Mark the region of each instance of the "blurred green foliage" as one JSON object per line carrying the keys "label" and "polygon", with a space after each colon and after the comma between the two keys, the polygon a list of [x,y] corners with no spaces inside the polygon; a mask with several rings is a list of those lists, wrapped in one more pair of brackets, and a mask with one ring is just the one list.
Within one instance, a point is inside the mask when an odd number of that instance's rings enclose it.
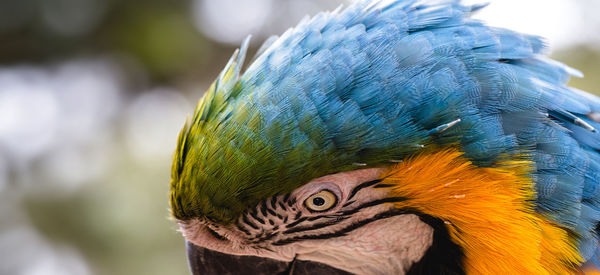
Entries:
{"label": "blurred green foliage", "polygon": [[99,31],[100,43],[110,51],[123,51],[135,57],[153,77],[166,78],[171,78],[191,69],[204,61],[206,57],[208,41],[199,35],[189,19],[181,15],[186,11],[186,5],[180,1],[171,1],[177,3],[170,3],[163,1],[145,1],[142,10],[139,2],[123,1],[113,7],[116,12],[106,18],[106,24]]}
{"label": "blurred green foliage", "polygon": [[51,196],[37,194],[26,198],[25,206],[35,227],[57,244],[66,244],[81,250],[95,274],[188,274],[184,243],[175,223],[169,219],[167,199],[168,170],[169,163],[165,160],[162,165],[138,165],[130,159],[124,158],[115,169],[110,169],[114,172],[101,181],[90,183],[73,193],[67,195]]}
{"label": "blurred green foliage", "polygon": [[[169,82],[185,77],[199,77],[199,71],[211,70],[211,64],[230,52],[233,48],[229,46],[220,45],[205,38],[193,25],[190,10],[191,0],[147,0],[143,1],[127,0],[0,0],[0,16],[15,17],[15,23],[2,27],[2,19],[0,24],[0,64],[11,64],[27,62],[42,63],[57,61],[75,56],[86,56],[100,54],[119,55],[140,65],[148,75],[152,82]],[[56,18],[64,18],[65,22],[60,24],[69,24],[70,14],[80,12],[82,17],[91,17],[88,27],[76,33],[63,33],[47,22],[44,10],[50,7],[73,5],[79,1],[89,2],[93,7],[81,11],[55,8]]]}

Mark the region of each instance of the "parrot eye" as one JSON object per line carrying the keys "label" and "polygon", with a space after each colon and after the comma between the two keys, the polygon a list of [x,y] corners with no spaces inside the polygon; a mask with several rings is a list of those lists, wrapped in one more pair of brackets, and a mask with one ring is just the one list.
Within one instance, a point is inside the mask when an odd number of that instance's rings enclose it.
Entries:
{"label": "parrot eye", "polygon": [[317,212],[322,212],[328,210],[334,206],[335,206],[337,202],[337,198],[334,193],[328,190],[322,190],[312,195],[306,199],[304,203],[307,208],[312,211]]}

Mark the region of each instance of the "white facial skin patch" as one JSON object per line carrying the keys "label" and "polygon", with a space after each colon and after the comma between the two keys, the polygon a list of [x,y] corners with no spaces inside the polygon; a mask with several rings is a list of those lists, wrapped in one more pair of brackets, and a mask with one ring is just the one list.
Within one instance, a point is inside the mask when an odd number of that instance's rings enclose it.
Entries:
{"label": "white facial skin patch", "polygon": [[377,188],[378,178],[383,172],[383,168],[370,168],[329,175],[315,179],[290,193],[269,198],[243,214],[235,224],[221,225],[200,219],[179,222],[184,237],[196,245],[227,254],[259,256],[289,262],[295,259],[320,262],[342,270],[358,274],[404,274],[412,264],[420,260],[433,242],[433,229],[414,214],[401,212],[389,203],[393,201],[387,189]]}

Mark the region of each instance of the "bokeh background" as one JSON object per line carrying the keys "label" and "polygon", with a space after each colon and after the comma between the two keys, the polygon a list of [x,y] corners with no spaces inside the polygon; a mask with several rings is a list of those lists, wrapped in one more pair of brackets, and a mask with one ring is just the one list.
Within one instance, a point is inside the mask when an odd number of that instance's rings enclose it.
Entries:
{"label": "bokeh background", "polygon": [[[168,187],[171,157],[178,131],[202,94],[246,35],[253,34],[251,56],[264,39],[273,34],[280,34],[307,14],[312,15],[350,1],[282,0],[0,0],[0,274],[187,274],[184,244],[168,214]],[[506,27],[547,37],[553,57],[581,70],[588,77],[572,80],[571,85],[598,94],[600,89],[600,0],[492,0],[491,5],[475,16],[497,26]]]}

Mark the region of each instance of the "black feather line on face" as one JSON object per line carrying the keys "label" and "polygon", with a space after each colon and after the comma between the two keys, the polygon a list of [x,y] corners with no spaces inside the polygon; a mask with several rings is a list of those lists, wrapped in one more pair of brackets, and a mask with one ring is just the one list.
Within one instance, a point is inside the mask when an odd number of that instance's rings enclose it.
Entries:
{"label": "black feather line on face", "polygon": [[242,225],[247,225],[252,228],[256,230],[260,229],[259,228],[258,226],[253,223],[248,219],[247,215],[243,215],[242,218]]}
{"label": "black feather line on face", "polygon": [[[385,198],[364,203],[348,210],[331,213],[326,213],[316,216],[303,216],[303,212],[287,208],[286,204],[291,207],[296,202],[296,198],[289,193],[282,196],[269,198],[262,201],[254,208],[244,214],[237,226],[242,232],[248,236],[253,236],[251,243],[256,244],[271,239],[275,236],[280,235],[289,235],[294,233],[305,232],[324,228],[338,224],[363,209],[387,203],[398,202],[405,200],[405,198],[397,197]],[[361,183],[352,190],[350,194],[350,198],[354,196],[361,190],[365,188],[371,187],[381,182],[381,178]],[[304,225],[305,222],[313,222],[321,219],[325,220],[315,224]],[[289,223],[287,214],[293,215],[291,222]],[[273,222],[275,217],[279,218],[280,223]],[[255,230],[260,230],[260,232],[253,232],[248,227]],[[344,208],[349,206],[353,203],[347,203]],[[282,211],[286,212],[293,211],[292,213],[281,213]],[[283,229],[278,231],[281,225]],[[279,240],[278,242],[288,242]],[[264,228],[270,226],[271,228]]]}
{"label": "black feather line on face", "polygon": [[[265,223],[265,222],[262,218],[258,217],[258,213],[255,211],[251,211],[250,214],[253,219],[264,225]],[[262,215],[265,216],[267,215]]]}
{"label": "black feather line on face", "polygon": [[253,235],[250,232],[241,225],[239,224],[236,225],[236,226],[238,230],[239,230],[245,234],[245,235],[249,236]]}
{"label": "black feather line on face", "polygon": [[208,226],[207,225],[206,229],[212,236],[220,240],[228,240],[225,237],[219,234]]}
{"label": "black feather line on face", "polygon": [[295,221],[291,223],[286,225],[286,228],[291,228],[303,222],[309,218],[307,217],[303,217],[299,218]]}
{"label": "black feather line on face", "polygon": [[347,199],[347,201],[349,201],[362,189],[373,185],[378,183],[382,181],[382,179],[375,179],[377,180],[373,180],[365,182],[364,182],[354,188]]}
{"label": "black feather line on face", "polygon": [[[358,222],[331,233],[298,236],[280,240],[273,243],[276,246],[281,246],[304,240],[310,240],[327,239],[344,236],[352,231],[375,221],[400,215],[413,214],[417,215],[424,222],[431,226],[434,230],[433,242],[423,257],[417,262],[413,264],[407,272],[407,275],[434,274],[465,275],[464,262],[464,253],[461,247],[452,242],[443,221],[421,213],[413,209],[393,209],[378,214],[369,219]],[[312,228],[296,228],[296,232],[307,230],[318,229],[314,227]],[[319,227],[327,227],[325,225]]]}
{"label": "black feather line on face", "polygon": [[295,215],[294,220],[297,220],[301,218],[302,214],[303,213],[299,212]]}
{"label": "black feather line on face", "polygon": [[261,203],[260,210],[263,216],[267,216],[267,209],[268,209],[267,205],[266,200],[263,200]]}
{"label": "black feather line on face", "polygon": [[[352,189],[349,196],[341,210],[334,212],[325,212],[321,215],[303,216],[302,212],[292,207],[296,202],[296,198],[288,194],[263,200],[254,208],[242,215],[242,219],[238,220],[237,228],[249,237],[250,243],[266,249],[265,242],[269,241],[272,246],[281,246],[305,240],[329,239],[344,236],[361,227],[376,221],[400,215],[413,214],[419,216],[422,221],[434,229],[433,242],[422,259],[411,266],[407,274],[464,274],[464,254],[461,247],[451,241],[450,237],[443,221],[424,214],[414,209],[409,208],[399,209],[391,207],[385,211],[363,220],[347,223],[340,229],[339,225],[361,210],[383,204],[401,202],[408,199],[403,197],[390,197],[364,202],[359,205],[352,207],[357,201],[351,201],[353,197],[366,188],[388,188],[388,185],[381,183],[381,179],[361,183]],[[323,229],[338,224],[338,229],[334,232],[320,233],[311,231]],[[255,222],[261,223],[263,226],[256,224]],[[265,221],[269,221],[268,225]]]}
{"label": "black feather line on face", "polygon": [[315,224],[309,226],[303,227],[298,227],[289,229],[282,232],[284,234],[289,234],[301,232],[314,230],[323,228],[334,225],[340,222],[349,218],[350,217],[338,217],[338,218],[321,223]]}
{"label": "black feather line on face", "polygon": [[328,239],[343,236],[350,232],[359,228],[365,225],[378,220],[387,218],[399,215],[408,214],[413,214],[410,210],[404,209],[393,209],[388,211],[377,214],[370,218],[354,223],[339,230],[335,232],[313,235],[306,235],[298,236],[280,240],[273,243],[273,245],[282,245],[291,243],[302,240],[307,240]]}
{"label": "black feather line on face", "polygon": [[364,203],[352,209],[339,212],[339,215],[344,216],[346,216],[351,215],[356,213],[362,209],[379,205],[384,203],[388,203],[401,202],[406,200],[406,198],[402,197],[391,197],[387,198],[376,200],[370,202]]}

